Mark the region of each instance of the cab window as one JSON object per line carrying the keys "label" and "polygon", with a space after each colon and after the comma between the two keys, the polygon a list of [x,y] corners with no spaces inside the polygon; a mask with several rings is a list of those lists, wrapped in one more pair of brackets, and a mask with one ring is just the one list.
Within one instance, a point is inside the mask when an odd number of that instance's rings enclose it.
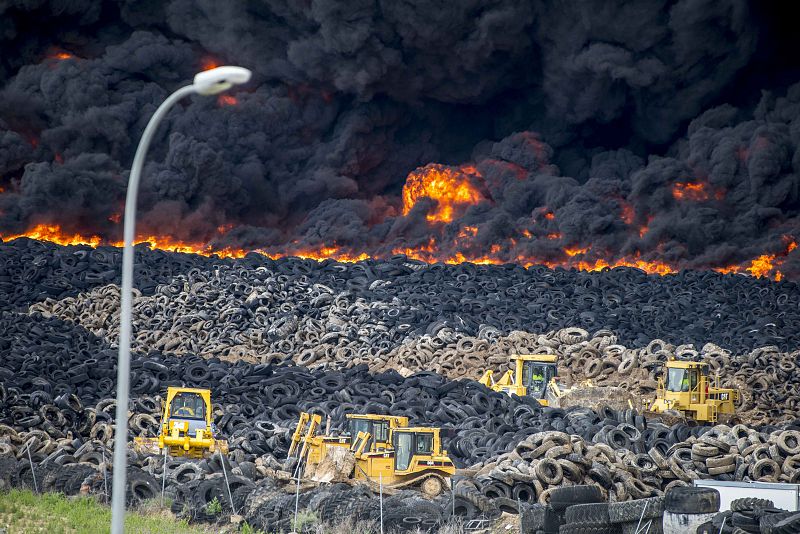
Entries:
{"label": "cab window", "polygon": [[369,434],[370,436],[367,441],[366,450],[371,450],[373,438],[373,421],[366,419],[351,419],[350,422],[351,437],[354,441],[357,437],[359,432],[364,432]]}
{"label": "cab window", "polygon": [[689,371],[689,382],[690,390],[694,390],[697,388],[698,384],[698,371],[693,369]]}
{"label": "cab window", "polygon": [[375,441],[380,442],[386,442],[388,439],[388,431],[389,427],[388,422],[384,421],[376,421],[373,425],[373,429],[374,433]]}
{"label": "cab window", "polygon": [[668,368],[666,390],[673,392],[684,392],[689,391],[689,379],[685,369],[677,368]]}
{"label": "cab window", "polygon": [[395,468],[400,471],[404,471],[408,469],[411,461],[413,442],[413,434],[409,432],[398,432],[394,434],[395,464]]}
{"label": "cab window", "polygon": [[432,454],[433,450],[433,434],[427,433],[417,433],[416,436],[416,441],[415,454],[424,455],[428,455]]}
{"label": "cab window", "polygon": [[536,362],[527,361],[523,363],[523,371],[522,384],[529,389],[528,394],[531,395],[537,395],[543,392],[545,389],[548,378],[547,366]]}
{"label": "cab window", "polygon": [[170,415],[176,418],[185,419],[205,420],[205,403],[201,395],[197,393],[187,392],[181,392],[174,396],[170,406]]}
{"label": "cab window", "polygon": [[350,433],[353,438],[357,436],[359,432],[371,432],[371,422],[366,419],[350,419]]}

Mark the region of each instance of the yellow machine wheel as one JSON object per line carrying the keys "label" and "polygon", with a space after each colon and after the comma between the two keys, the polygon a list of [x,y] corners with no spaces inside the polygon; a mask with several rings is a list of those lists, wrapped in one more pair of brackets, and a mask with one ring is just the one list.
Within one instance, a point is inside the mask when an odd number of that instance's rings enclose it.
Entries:
{"label": "yellow machine wheel", "polygon": [[421,491],[426,495],[430,497],[435,497],[442,493],[443,485],[441,479],[435,476],[432,476],[425,479],[422,483],[420,487]]}

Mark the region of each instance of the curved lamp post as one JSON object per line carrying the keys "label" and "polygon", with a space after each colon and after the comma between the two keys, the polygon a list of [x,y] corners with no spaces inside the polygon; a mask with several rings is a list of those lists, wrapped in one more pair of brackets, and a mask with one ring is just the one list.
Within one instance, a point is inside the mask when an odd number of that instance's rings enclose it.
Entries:
{"label": "curved lamp post", "polygon": [[230,88],[234,85],[246,83],[251,78],[251,72],[245,68],[233,66],[223,66],[199,73],[195,76],[192,84],[180,88],[170,95],[157,109],[145,129],[136,151],[129,177],[124,216],[124,242],[122,266],[120,329],[116,402],[116,427],[114,441],[112,502],[112,534],[123,534],[125,509],[128,417],[130,370],[130,355],[133,269],[136,208],[138,189],[144,160],[152,138],[160,122],[172,106],[183,97],[193,93],[204,95],[214,95]]}

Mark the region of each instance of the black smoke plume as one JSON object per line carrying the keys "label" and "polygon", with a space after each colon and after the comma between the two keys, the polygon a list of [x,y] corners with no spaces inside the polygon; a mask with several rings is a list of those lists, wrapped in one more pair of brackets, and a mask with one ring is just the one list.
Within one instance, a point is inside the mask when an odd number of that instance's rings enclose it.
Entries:
{"label": "black smoke plume", "polygon": [[[12,1],[0,5],[0,235],[16,235],[40,224],[57,224],[66,232],[118,240],[127,173],[141,132],[157,104],[199,70],[213,64],[239,64],[254,70],[253,82],[220,98],[192,97],[169,114],[150,152],[140,199],[140,234],[167,235],[177,241],[286,254],[334,247],[343,253],[387,256],[399,251],[426,250],[430,259],[491,257],[502,261],[558,263],[633,258],[684,268],[743,266],[762,255],[772,256],[785,276],[800,277],[800,217],[800,66],[795,14],[779,2],[665,0],[576,2],[489,0],[399,2],[384,0],[268,2],[194,0]],[[405,211],[401,194],[408,173],[431,163],[475,168],[469,179],[480,200],[455,206],[453,222],[430,222],[437,201],[422,199]]]}

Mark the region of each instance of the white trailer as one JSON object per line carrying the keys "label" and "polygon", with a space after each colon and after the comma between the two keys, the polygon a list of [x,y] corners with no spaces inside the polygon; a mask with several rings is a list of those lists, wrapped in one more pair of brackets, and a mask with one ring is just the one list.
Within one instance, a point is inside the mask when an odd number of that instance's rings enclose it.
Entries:
{"label": "white trailer", "polygon": [[753,482],[740,482],[709,480],[694,480],[694,486],[717,489],[720,494],[720,511],[729,510],[731,502],[736,499],[745,498],[757,498],[771,500],[776,507],[790,511],[800,511],[800,484]]}

